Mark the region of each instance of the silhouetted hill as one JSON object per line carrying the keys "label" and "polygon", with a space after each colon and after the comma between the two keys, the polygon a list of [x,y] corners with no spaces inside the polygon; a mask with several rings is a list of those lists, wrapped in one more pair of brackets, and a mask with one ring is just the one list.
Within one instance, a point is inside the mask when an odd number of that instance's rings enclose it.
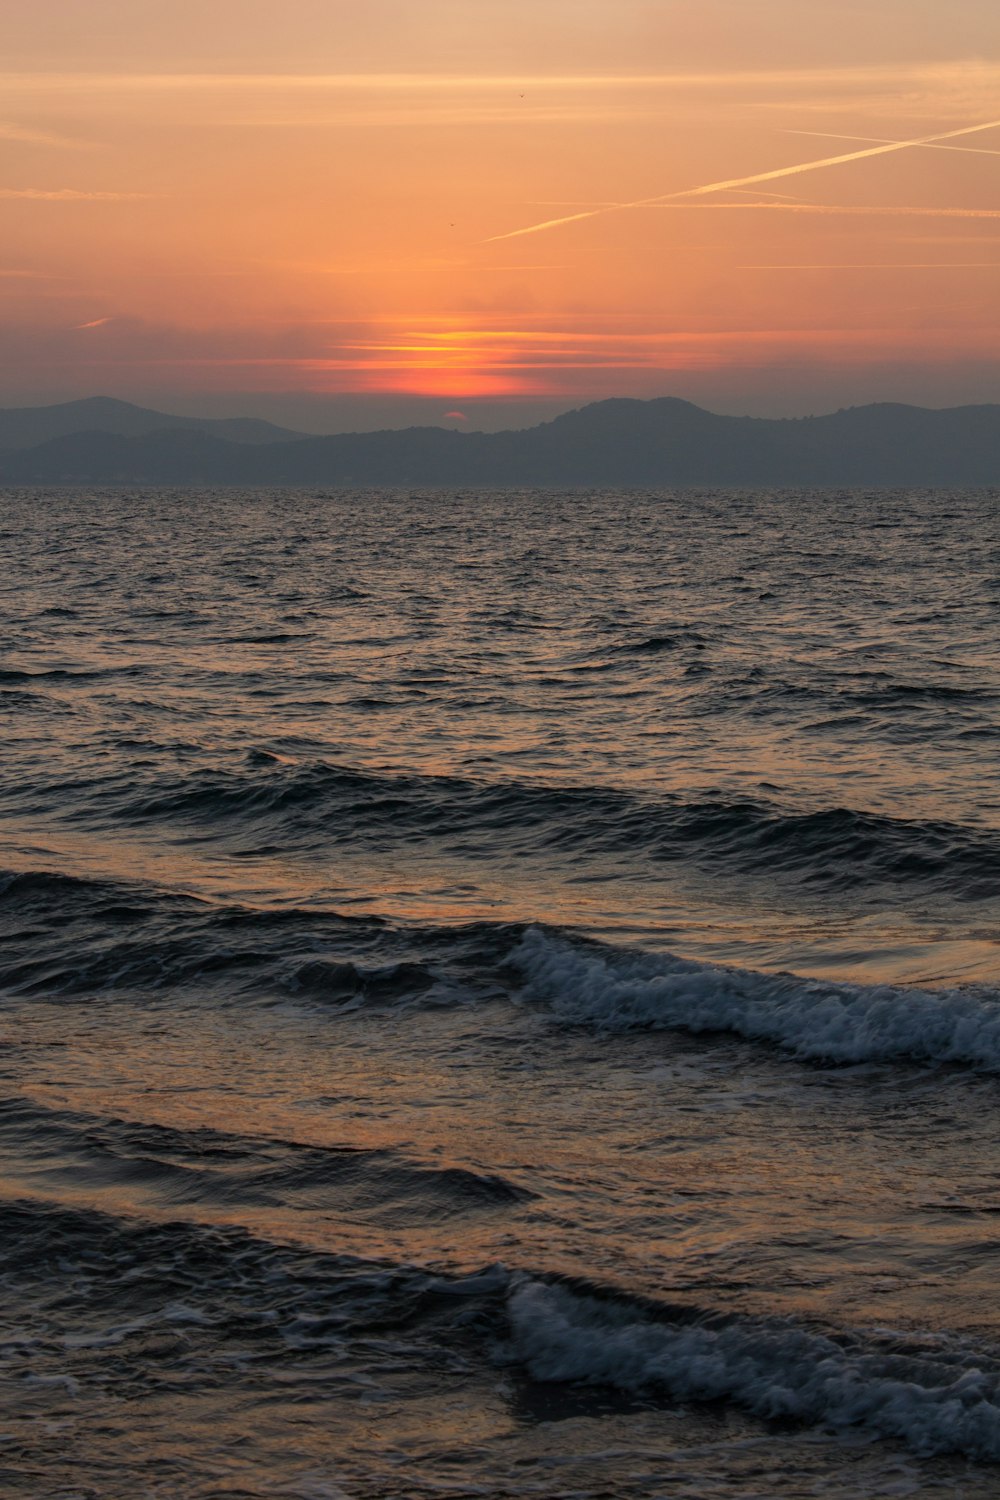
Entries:
{"label": "silhouetted hill", "polygon": [[213,419],[180,417],[142,408],[128,402],[106,397],[96,397],[48,406],[0,409],[0,450],[28,448],[54,439],[84,432],[99,432],[127,436],[143,436],[163,429],[180,428],[208,432],[235,443],[261,444],[302,438],[304,434],[281,428],[269,422],[252,418]]}
{"label": "silhouetted hill", "polygon": [[1000,406],[963,407],[941,411],[887,404],[847,409],[828,416],[781,420],[718,416],[673,397],[650,401],[608,400],[574,411],[532,429],[487,434],[428,428],[307,438],[249,445],[216,435],[220,423],[166,428],[138,436],[92,431],[58,437],[26,450],[0,452],[0,482],[36,482],[349,486],[611,486],[634,485],[899,486],[1000,485]]}

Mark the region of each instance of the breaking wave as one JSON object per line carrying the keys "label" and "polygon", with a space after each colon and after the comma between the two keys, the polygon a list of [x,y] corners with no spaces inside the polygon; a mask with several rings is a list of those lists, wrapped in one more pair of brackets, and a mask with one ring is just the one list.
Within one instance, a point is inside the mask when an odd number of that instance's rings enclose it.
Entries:
{"label": "breaking wave", "polygon": [[311,907],[268,909],[210,902],[153,887],[31,872],[0,876],[0,907],[9,928],[0,963],[0,987],[10,995],[53,997],[192,989],[204,998],[235,1002],[284,999],[341,1013],[362,1007],[427,1009],[505,1001],[543,1010],[557,1025],[588,1028],[608,1036],[638,1030],[728,1034],[776,1046],[800,1059],[831,1064],[906,1062],[956,1065],[1000,1073],[1000,990],[985,985],[936,989],[905,985],[867,985],[734,968],[588,940],[570,932],[536,925],[480,922],[436,926],[393,922],[374,914],[357,917]]}
{"label": "breaking wave", "polygon": [[557,1284],[525,1280],[514,1286],[509,1303],[512,1354],[536,1380],[610,1386],[628,1393],[661,1393],[681,1402],[731,1402],[761,1418],[841,1430],[857,1428],[884,1439],[894,1440],[923,1455],[953,1453],[988,1461],[1000,1460],[1000,1368],[945,1340],[821,1333],[784,1321],[684,1316],[681,1321],[617,1298],[582,1295]]}
{"label": "breaking wave", "polygon": [[536,927],[527,930],[510,960],[524,981],[523,998],[543,1004],[562,1023],[592,1027],[607,1034],[642,1029],[681,1030],[694,1033],[728,1033],[777,1045],[800,1058],[839,1064],[901,1060],[959,1064],[1000,1072],[1000,991],[984,987],[938,990],[906,986],[877,986],[819,981],[788,974],[771,974],[699,963],[671,955],[656,955],[570,941]]}
{"label": "breaking wave", "polygon": [[[197,1390],[220,1379],[252,1381],[255,1368],[280,1362],[284,1384],[309,1390],[317,1379],[332,1380],[331,1358],[346,1367],[377,1340],[389,1385],[395,1369],[439,1379],[443,1359],[475,1378],[502,1364],[530,1383],[611,1389],[648,1400],[732,1405],[763,1421],[837,1433],[855,1431],[905,1446],[919,1455],[956,1454],[986,1462],[1000,1461],[1000,1365],[996,1351],[944,1335],[812,1327],[793,1320],[722,1315],[709,1309],[634,1299],[611,1288],[497,1266],[447,1273],[300,1249],[240,1230],[177,1222],[158,1224],[24,1201],[7,1203],[0,1238],[0,1282],[8,1293],[31,1295],[35,1325],[8,1335],[5,1349],[13,1373],[84,1393],[102,1371],[101,1388],[130,1400],[157,1389],[166,1359],[171,1389]],[[88,1291],[67,1311],[66,1282]]]}

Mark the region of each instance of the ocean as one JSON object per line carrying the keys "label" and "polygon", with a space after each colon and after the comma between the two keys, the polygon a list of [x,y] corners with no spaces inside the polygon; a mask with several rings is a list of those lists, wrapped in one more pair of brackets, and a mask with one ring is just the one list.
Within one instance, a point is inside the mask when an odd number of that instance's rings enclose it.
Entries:
{"label": "ocean", "polygon": [[0,1286],[0,1494],[37,1500],[185,1500],[189,1497],[669,1497],[674,1500],[997,1495],[1000,1473],[1000,509],[996,492],[246,492],[65,489],[0,493],[3,741],[0,786]]}

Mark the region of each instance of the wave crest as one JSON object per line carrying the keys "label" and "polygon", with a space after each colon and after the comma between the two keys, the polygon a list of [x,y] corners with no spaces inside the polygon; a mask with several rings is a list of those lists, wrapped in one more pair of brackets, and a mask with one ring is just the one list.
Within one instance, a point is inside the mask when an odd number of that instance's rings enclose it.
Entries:
{"label": "wave crest", "polygon": [[20,786],[8,784],[4,800],[15,805],[27,799],[35,810],[72,808],[72,818],[100,828],[184,823],[221,840],[248,826],[283,848],[326,847],[334,825],[339,840],[352,846],[434,844],[527,859],[556,855],[600,861],[647,860],[652,866],[685,863],[716,876],[737,873],[789,880],[818,892],[843,891],[881,885],[944,891],[958,899],[985,900],[1000,895],[1000,837],[994,829],[941,821],[898,818],[850,807],[792,808],[762,798],[729,798],[708,792],[686,798],[674,794],[646,795],[609,787],[579,787],[515,781],[479,782],[456,777],[374,772],[320,761],[286,765],[256,750],[238,770],[201,769],[182,775],[160,772],[143,779],[130,774],[50,781],[42,771]]}
{"label": "wave crest", "polygon": [[870,1345],[851,1335],[830,1336],[782,1322],[768,1323],[740,1319],[670,1322],[645,1314],[637,1304],[578,1295],[565,1286],[525,1280],[513,1290],[508,1303],[512,1353],[535,1380],[605,1385],[630,1393],[661,1391],[680,1401],[729,1401],[766,1420],[788,1420],[835,1429],[858,1428],[883,1438],[898,1440],[920,1455],[955,1453],[986,1460],[1000,1460],[1000,1376],[977,1367],[968,1351],[928,1345],[905,1348],[890,1339]]}
{"label": "wave crest", "polygon": [[720,1032],[773,1043],[803,1059],[839,1063],[880,1062],[898,1060],[960,1064],[1000,1072],[1000,993],[984,988],[933,990],[902,986],[837,983],[709,965],[677,957],[573,943],[538,928],[527,929],[510,960],[524,981],[523,997],[544,1004],[560,1021],[613,1033],[639,1029],[673,1029],[696,1033]]}

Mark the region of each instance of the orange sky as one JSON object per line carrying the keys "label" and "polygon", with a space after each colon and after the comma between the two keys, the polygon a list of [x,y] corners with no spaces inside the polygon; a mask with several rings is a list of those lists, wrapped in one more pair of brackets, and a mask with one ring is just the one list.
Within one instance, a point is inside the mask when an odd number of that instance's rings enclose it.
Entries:
{"label": "orange sky", "polygon": [[[1,21],[0,190],[0,398],[6,405],[107,393],[180,409],[255,411],[311,425],[440,418],[452,410],[495,425],[611,394],[681,394],[726,411],[796,412],[872,398],[1000,401],[1000,154],[1000,110],[1000,11],[992,0],[869,0],[868,4],[778,0],[289,0],[177,0],[170,6],[122,0],[45,0]],[[784,169],[842,156],[857,158],[784,175]],[[858,158],[884,142],[927,142]]]}

